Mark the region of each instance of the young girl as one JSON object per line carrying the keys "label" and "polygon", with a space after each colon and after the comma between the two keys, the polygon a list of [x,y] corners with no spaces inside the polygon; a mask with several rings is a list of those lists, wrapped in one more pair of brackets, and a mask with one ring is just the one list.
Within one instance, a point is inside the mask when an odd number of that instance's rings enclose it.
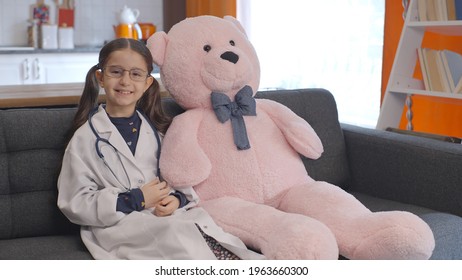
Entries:
{"label": "young girl", "polygon": [[[84,243],[95,259],[205,259],[228,258],[261,259],[263,256],[246,249],[245,245],[236,237],[222,231],[202,208],[197,207],[197,196],[191,188],[175,191],[159,178],[160,137],[167,131],[170,120],[163,114],[157,81],[150,74],[153,70],[151,54],[143,42],[123,38],[112,41],[103,47],[99,55],[99,63],[89,70],[77,113],[74,120],[73,135],[66,149],[58,182],[58,206],[71,222],[81,225],[81,236]],[[100,87],[105,90],[106,104],[98,105],[98,98]]]}

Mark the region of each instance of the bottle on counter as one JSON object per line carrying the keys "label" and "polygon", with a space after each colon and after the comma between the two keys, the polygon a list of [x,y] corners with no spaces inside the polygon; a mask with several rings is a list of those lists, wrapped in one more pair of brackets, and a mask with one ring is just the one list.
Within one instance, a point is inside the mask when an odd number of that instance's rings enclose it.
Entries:
{"label": "bottle on counter", "polygon": [[54,24],[42,24],[40,25],[41,33],[41,48],[44,49],[57,49],[58,47],[58,26]]}
{"label": "bottle on counter", "polygon": [[58,48],[61,49],[73,49],[74,47],[74,29],[73,27],[69,27],[68,28],[66,24],[64,24],[58,28]]}
{"label": "bottle on counter", "polygon": [[39,34],[39,21],[36,19],[32,20],[29,20],[28,33],[28,46],[36,48],[40,47],[39,46],[39,39],[40,41]]}

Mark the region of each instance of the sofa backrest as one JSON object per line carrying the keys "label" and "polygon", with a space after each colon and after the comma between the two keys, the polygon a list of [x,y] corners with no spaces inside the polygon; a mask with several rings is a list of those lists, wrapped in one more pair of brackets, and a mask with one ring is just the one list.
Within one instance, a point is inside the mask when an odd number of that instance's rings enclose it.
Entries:
{"label": "sofa backrest", "polygon": [[[26,108],[24,109],[5,109],[0,111],[0,239],[6,239],[33,236],[74,233],[78,231],[78,227],[70,223],[59,210],[56,204],[57,194],[57,180],[60,170],[62,158],[72,120],[76,111],[76,108]],[[325,151],[319,160],[302,159],[309,173],[313,178],[330,182],[342,186],[348,179],[348,169],[342,132],[338,120],[336,105],[333,97],[328,91],[321,89],[306,89],[302,90],[280,90],[257,93],[257,98],[268,98],[279,102],[289,107],[296,113],[307,120],[319,135],[323,143]],[[163,98],[164,110],[172,116],[184,111],[170,98]]]}
{"label": "sofa backrest", "polygon": [[332,94],[328,91],[324,89],[302,89],[300,90],[292,90],[263,92],[259,97],[272,99],[281,103],[292,109],[298,115],[306,120],[313,128],[320,138],[324,148],[324,152],[319,159],[313,160],[303,157],[302,158],[309,175],[316,180],[321,181],[325,181],[344,188],[349,180],[349,170],[345,144],[342,130],[340,126],[336,102]]}
{"label": "sofa backrest", "polygon": [[16,109],[0,110],[0,239],[67,233],[75,231],[77,227],[68,222],[56,206],[57,192],[56,184],[60,169],[64,146],[67,140],[66,136],[76,109],[64,108],[62,109]]}

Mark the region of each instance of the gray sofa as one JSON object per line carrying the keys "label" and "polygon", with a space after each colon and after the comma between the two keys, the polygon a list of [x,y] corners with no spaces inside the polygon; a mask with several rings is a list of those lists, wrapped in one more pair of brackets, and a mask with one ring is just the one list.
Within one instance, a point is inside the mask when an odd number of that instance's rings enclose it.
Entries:
{"label": "gray sofa", "polygon": [[[309,122],[317,132],[324,144],[325,152],[319,160],[303,159],[309,174],[317,180],[324,180],[340,186],[353,194],[373,211],[399,209],[414,212],[425,220],[434,232],[437,244],[432,259],[462,259],[462,145],[437,140],[339,124],[335,101],[330,92],[322,89],[303,89],[299,90],[281,90],[258,93],[257,97],[273,99],[286,105]],[[68,222],[56,206],[57,191],[56,184],[69,127],[75,111],[73,107],[57,108],[38,108],[0,109],[0,259],[92,259],[79,237],[78,227]],[[169,114],[175,115],[182,111],[170,98],[164,98],[164,107]]]}

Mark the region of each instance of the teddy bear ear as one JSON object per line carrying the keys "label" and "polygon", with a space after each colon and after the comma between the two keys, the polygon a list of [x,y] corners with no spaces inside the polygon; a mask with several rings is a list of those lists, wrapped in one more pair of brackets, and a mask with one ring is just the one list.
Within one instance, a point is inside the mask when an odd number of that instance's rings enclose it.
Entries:
{"label": "teddy bear ear", "polygon": [[168,42],[168,36],[164,31],[160,31],[155,33],[147,40],[147,46],[149,49],[152,55],[155,64],[159,65],[157,66],[162,66],[164,61],[165,53]]}
{"label": "teddy bear ear", "polygon": [[241,24],[235,17],[227,15],[228,16],[224,16],[224,19],[231,22],[232,23],[247,37],[246,31],[245,30]]}

